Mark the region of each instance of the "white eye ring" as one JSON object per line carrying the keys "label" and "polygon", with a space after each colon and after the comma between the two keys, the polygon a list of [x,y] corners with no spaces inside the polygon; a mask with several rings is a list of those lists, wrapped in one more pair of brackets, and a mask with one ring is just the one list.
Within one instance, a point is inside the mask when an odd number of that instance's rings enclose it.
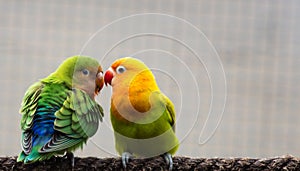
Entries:
{"label": "white eye ring", "polygon": [[127,69],[123,66],[119,66],[116,68],[116,72],[119,74],[124,73],[126,70]]}
{"label": "white eye ring", "polygon": [[83,68],[82,73],[87,76],[88,74],[89,76],[90,71],[86,69],[84,69]]}

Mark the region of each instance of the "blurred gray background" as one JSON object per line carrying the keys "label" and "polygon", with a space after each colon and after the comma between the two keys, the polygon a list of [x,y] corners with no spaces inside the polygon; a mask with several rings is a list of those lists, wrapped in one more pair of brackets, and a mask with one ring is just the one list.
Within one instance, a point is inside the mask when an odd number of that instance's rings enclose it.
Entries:
{"label": "blurred gray background", "polygon": [[[299,89],[300,77],[300,21],[300,1],[206,1],[193,0],[189,1],[102,1],[0,1],[0,54],[1,87],[0,118],[0,156],[7,156],[17,155],[20,151],[20,122],[21,116],[18,112],[22,98],[28,86],[53,72],[65,58],[81,53],[99,59],[104,69],[108,68],[112,61],[119,57],[132,55],[143,60],[153,71],[163,92],[168,95],[175,104],[178,116],[177,133],[181,141],[181,146],[176,155],[199,157],[268,157],[289,154],[300,156],[300,114],[300,93]],[[220,91],[214,91],[215,95],[224,96],[221,88],[227,88],[227,98],[224,115],[220,113],[212,115],[202,135],[214,134],[205,144],[199,144],[200,133],[208,116],[212,90],[204,63],[199,62],[187,48],[173,39],[157,36],[149,36],[133,37],[111,49],[117,42],[127,37],[128,33],[135,34],[142,28],[169,30],[171,35],[178,35],[181,39],[199,41],[200,58],[210,59],[217,58],[216,54],[209,54],[208,42],[201,33],[190,32],[190,24],[178,25],[171,21],[162,22],[158,19],[141,21],[137,19],[132,23],[125,21],[111,27],[107,24],[124,17],[141,13],[162,13],[181,18],[192,24],[204,33],[218,53],[225,72],[227,87],[222,86],[223,81],[219,80]],[[97,99],[105,109],[105,121],[98,132],[82,151],[78,150],[75,155],[105,157],[115,155],[113,135],[109,119],[109,105],[111,90],[105,87]],[[206,69],[220,69],[217,63]],[[216,131],[212,132],[220,118],[222,119]],[[106,26],[106,32],[95,33]],[[199,40],[194,34],[202,36]],[[92,35],[94,39],[87,44]],[[220,104],[217,110],[222,111]]]}

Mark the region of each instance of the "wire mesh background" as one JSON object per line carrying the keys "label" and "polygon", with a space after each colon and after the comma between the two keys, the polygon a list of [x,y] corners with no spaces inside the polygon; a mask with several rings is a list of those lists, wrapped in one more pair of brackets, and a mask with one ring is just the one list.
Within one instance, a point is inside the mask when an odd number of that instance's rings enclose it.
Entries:
{"label": "wire mesh background", "polygon": [[[200,131],[203,125],[203,120],[199,122],[183,140],[177,155],[181,155],[198,157],[229,156],[265,157],[289,154],[300,156],[300,124],[300,93],[299,89],[300,77],[300,32],[300,5],[299,1],[196,1],[118,1],[48,1],[0,1],[1,16],[0,31],[0,53],[1,86],[0,93],[1,98],[0,107],[0,155],[17,155],[20,151],[20,123],[21,116],[18,112],[22,98],[29,85],[53,72],[62,61],[67,57],[78,54],[88,38],[100,28],[122,17],[140,13],[163,13],[182,18],[192,23],[203,32],[215,47],[218,52],[224,68],[227,82],[227,99],[225,111],[222,121],[213,137],[203,145],[198,144]],[[82,151],[78,150],[75,155],[105,157],[115,155],[113,135],[109,128],[109,88],[104,88],[100,101],[106,112],[105,124]],[[177,73],[179,82],[190,76],[182,74],[180,66],[169,64],[158,58],[146,62],[146,64],[158,67],[167,67]],[[132,43],[130,48],[115,51],[114,55],[124,56],[137,46],[148,48],[147,39],[143,39],[138,43]],[[167,81],[159,83],[176,104],[181,103],[173,93],[172,88],[168,89],[170,83]],[[125,28],[134,31],[136,26],[129,27],[111,31],[111,36],[120,36]],[[209,89],[205,85],[200,98],[205,99],[209,96]],[[158,40],[157,47],[170,46],[169,42]],[[186,113],[181,113],[179,120],[189,120],[190,115]],[[183,88],[182,94],[193,93],[188,86]],[[180,51],[181,59],[188,59],[188,55]],[[101,63],[104,69],[109,67],[110,62]],[[95,48],[102,49],[101,45],[110,40],[104,40]],[[194,105],[191,101],[188,107],[193,109]],[[156,21],[145,21],[145,25],[149,24]],[[94,56],[100,60],[102,56]],[[179,127],[191,126],[187,124]],[[182,32],[186,31],[183,26]]]}

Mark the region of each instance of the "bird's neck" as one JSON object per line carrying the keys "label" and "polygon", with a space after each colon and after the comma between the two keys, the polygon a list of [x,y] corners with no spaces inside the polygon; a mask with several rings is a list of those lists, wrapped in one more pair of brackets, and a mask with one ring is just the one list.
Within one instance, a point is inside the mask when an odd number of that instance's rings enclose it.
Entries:
{"label": "bird's neck", "polygon": [[[137,75],[131,82],[128,86],[127,84],[127,88],[123,87],[114,87],[113,89],[112,102],[111,100],[112,106],[118,107],[118,109],[114,109],[112,110],[122,111],[122,116],[127,115],[126,118],[131,118],[131,117],[135,118],[142,117],[143,113],[146,113],[151,108],[150,99],[151,94],[157,91],[160,91],[156,83],[155,79],[153,75],[149,75],[149,73],[145,73]],[[136,110],[138,112],[132,112],[132,110]],[[141,116],[132,116],[136,114]],[[119,114],[121,113],[117,112],[119,116]]]}

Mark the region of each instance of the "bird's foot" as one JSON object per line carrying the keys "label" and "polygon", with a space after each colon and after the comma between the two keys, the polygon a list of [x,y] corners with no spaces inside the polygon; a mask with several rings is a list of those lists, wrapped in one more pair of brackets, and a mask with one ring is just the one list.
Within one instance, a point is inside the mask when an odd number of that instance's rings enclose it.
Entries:
{"label": "bird's foot", "polygon": [[126,152],[122,153],[122,164],[124,169],[126,169],[127,163],[128,163],[130,158],[132,158],[132,154],[129,153],[129,152]]}
{"label": "bird's foot", "polygon": [[71,152],[67,152],[65,156],[66,156],[67,159],[70,159],[71,163],[72,170],[73,170],[75,165],[75,161],[74,154]]}
{"label": "bird's foot", "polygon": [[170,153],[165,153],[164,152],[163,157],[169,167],[168,168],[169,171],[171,171],[173,168],[173,162],[172,157]]}
{"label": "bird's foot", "polygon": [[13,164],[10,171],[14,171],[16,166],[16,162],[15,164]]}

